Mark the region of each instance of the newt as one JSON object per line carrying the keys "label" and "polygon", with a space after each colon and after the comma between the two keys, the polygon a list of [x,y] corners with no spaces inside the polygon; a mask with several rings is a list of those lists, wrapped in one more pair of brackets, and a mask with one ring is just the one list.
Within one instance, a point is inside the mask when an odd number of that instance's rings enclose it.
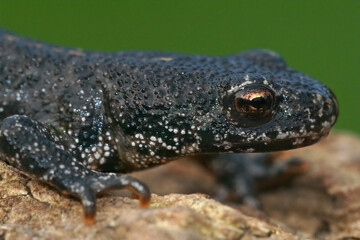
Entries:
{"label": "newt", "polygon": [[212,153],[241,153],[278,151],[302,147],[315,143],[327,135],[337,119],[338,105],[334,94],[323,84],[304,74],[289,67],[280,55],[272,51],[257,49],[224,56],[212,56],[151,51],[130,51],[110,52],[90,51],[57,46],[17,35],[0,28],[0,159],[26,175],[44,182],[65,193],[80,199],[83,206],[86,223],[94,223],[96,211],[96,194],[113,189],[129,189],[144,207],[150,203],[150,190],[143,182],[124,174],[163,164],[184,156],[194,156]]}

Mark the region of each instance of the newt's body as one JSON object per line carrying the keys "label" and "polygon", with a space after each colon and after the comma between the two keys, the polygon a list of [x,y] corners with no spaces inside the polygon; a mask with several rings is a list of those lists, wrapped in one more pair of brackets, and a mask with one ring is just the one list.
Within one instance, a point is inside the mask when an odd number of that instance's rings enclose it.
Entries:
{"label": "newt's body", "polygon": [[124,173],[165,163],[182,156],[204,153],[243,152],[263,152],[295,148],[312,144],[328,134],[337,117],[337,105],[333,94],[324,85],[309,77],[288,67],[280,56],[270,51],[256,50],[220,57],[171,53],[133,51],[110,53],[83,51],[63,48],[16,36],[0,29],[0,158],[26,174],[39,179],[81,199],[84,206],[87,219],[93,219],[95,212],[95,193],[111,188],[128,188],[138,195],[144,204],[149,201],[149,189],[137,179],[114,173]]}

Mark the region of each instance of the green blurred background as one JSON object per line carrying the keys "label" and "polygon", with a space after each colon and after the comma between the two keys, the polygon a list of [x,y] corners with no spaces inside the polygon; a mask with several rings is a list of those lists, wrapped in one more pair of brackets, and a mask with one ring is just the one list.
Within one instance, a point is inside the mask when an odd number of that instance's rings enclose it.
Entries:
{"label": "green blurred background", "polygon": [[340,106],[340,116],[336,125],[337,129],[347,129],[360,134],[360,0],[278,0],[268,1],[264,0],[232,1],[196,0],[167,1],[161,0],[124,1],[76,0],[72,1],[48,0],[0,0],[0,26],[21,34],[62,45],[101,50],[153,49],[160,50],[218,55],[228,54],[251,48],[266,48],[279,52],[287,61],[289,65],[310,75],[327,84],[337,95]]}

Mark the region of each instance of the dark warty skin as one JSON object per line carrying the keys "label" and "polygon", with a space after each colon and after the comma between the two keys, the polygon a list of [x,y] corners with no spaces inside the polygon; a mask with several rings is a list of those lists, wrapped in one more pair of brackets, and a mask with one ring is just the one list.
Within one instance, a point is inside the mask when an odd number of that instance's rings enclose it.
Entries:
{"label": "dark warty skin", "polygon": [[85,211],[85,219],[89,224],[94,221],[96,209],[95,202],[97,193],[111,189],[129,189],[144,207],[150,203],[150,192],[146,185],[131,177],[121,174],[162,164],[183,156],[213,153],[267,152],[302,147],[316,142],[327,135],[336,120],[338,112],[336,100],[330,90],[314,79],[290,68],[278,54],[265,50],[252,50],[222,57],[146,51],[128,51],[112,53],[93,52],[60,47],[17,36],[5,30],[0,30],[0,158],[27,175],[45,182],[81,200]]}

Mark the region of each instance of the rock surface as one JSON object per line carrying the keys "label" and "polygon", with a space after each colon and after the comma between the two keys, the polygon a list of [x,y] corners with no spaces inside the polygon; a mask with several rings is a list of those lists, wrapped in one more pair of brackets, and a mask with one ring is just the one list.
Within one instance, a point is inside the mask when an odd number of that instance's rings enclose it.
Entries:
{"label": "rock surface", "polygon": [[117,194],[111,194],[98,198],[98,209],[96,223],[90,226],[84,224],[82,208],[79,201],[61,195],[55,190],[37,181],[29,179],[5,164],[0,163],[0,233],[4,239],[155,239],[310,239],[360,239],[360,139],[348,134],[337,133],[316,145],[289,152],[292,156],[297,156],[309,163],[309,170],[297,179],[289,186],[258,194],[263,207],[263,212],[239,205],[226,206],[202,194],[183,194],[195,192],[213,193],[216,186],[215,180],[197,164],[188,160],[182,160],[160,167],[134,174],[137,177],[148,183],[153,191],[164,196],[153,194],[149,209],[140,208],[137,201]]}

